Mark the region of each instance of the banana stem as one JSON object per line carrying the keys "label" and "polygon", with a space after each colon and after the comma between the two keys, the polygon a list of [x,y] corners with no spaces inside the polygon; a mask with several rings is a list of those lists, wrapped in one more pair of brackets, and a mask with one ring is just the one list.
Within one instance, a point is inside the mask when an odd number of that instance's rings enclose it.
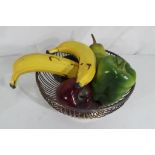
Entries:
{"label": "banana stem", "polygon": [[91,36],[93,40],[93,44],[96,44],[96,40],[93,34],[91,34]]}

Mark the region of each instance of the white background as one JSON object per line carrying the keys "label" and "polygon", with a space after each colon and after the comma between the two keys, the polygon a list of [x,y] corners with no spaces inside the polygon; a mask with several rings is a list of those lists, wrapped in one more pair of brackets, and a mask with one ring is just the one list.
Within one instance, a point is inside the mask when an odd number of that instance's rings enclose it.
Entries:
{"label": "white background", "polygon": [[[0,68],[1,75],[0,80],[1,87],[0,92],[1,101],[0,106],[0,128],[155,128],[155,120],[154,122],[155,112],[154,95],[155,81],[153,68],[155,65],[155,55],[154,57],[155,46],[154,42],[155,38],[155,27],[0,27],[0,66],[4,66]],[[17,88],[13,91],[9,86],[9,81],[11,77],[12,69],[12,65],[17,58],[27,53],[38,52],[44,52],[48,49],[55,46],[59,43],[66,40],[76,40],[81,41],[89,45],[93,42],[90,36],[93,32],[98,42],[103,43],[106,49],[110,50],[119,54],[125,58],[134,67],[137,72],[137,82],[135,91],[129,100],[124,106],[115,112],[103,118],[92,120],[88,120],[84,121],[68,117],[56,111],[50,107],[42,97],[36,85],[34,74],[26,74],[20,78],[17,84]]]}
{"label": "white background", "polygon": [[155,44],[155,27],[143,27],[139,26],[135,27],[131,26],[115,26],[95,27],[91,26],[79,27],[73,26],[63,27],[59,26],[53,27],[35,27],[37,26],[29,27],[31,26],[23,27],[25,26],[19,27],[0,27],[0,56],[6,55],[19,54],[23,54],[37,51],[41,52],[48,48],[52,47],[65,40],[72,40],[72,39],[76,40],[81,41],[89,45],[93,42],[89,34],[93,33],[96,37],[97,41],[103,43],[106,48],[115,52],[125,54],[154,54]]}

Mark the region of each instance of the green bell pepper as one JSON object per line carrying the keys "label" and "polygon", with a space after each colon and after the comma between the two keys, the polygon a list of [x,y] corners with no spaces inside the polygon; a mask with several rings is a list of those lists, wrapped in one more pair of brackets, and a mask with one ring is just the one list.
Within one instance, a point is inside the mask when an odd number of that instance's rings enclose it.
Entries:
{"label": "green bell pepper", "polygon": [[116,56],[108,55],[109,56],[105,56],[98,58],[98,64],[97,68],[96,75],[92,83],[92,85],[94,96],[94,100],[101,103],[106,105],[109,104],[113,103],[121,99],[131,88],[135,83],[136,79],[136,73],[134,69],[132,68],[131,68],[130,64],[120,57]]}

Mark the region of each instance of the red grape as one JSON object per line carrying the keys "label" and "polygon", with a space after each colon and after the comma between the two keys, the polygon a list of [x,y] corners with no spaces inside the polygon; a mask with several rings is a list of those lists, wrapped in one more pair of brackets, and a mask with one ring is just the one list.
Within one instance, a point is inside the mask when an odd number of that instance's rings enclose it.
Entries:
{"label": "red grape", "polygon": [[58,87],[56,92],[57,98],[57,99],[61,104],[66,105],[73,107],[82,108],[80,109],[89,108],[91,105],[92,97],[93,95],[91,87],[88,85],[81,88],[80,87],[76,87],[76,79],[74,78],[70,79],[68,79],[61,83],[59,87]]}

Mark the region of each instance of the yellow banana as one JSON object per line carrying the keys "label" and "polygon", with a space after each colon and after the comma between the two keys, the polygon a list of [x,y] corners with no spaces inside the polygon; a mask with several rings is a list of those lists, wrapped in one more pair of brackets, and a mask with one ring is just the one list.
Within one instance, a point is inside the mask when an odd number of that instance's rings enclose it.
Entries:
{"label": "yellow banana", "polygon": [[13,67],[13,72],[12,77],[10,82],[10,86],[13,88],[17,87],[16,86],[16,82],[19,76],[22,74],[30,72],[48,72],[59,75],[63,76],[67,76],[68,78],[72,78],[77,76],[78,68],[78,63],[75,62],[71,60],[52,55],[47,54],[35,53],[33,54],[26,55],[16,60],[16,61]]}
{"label": "yellow banana", "polygon": [[93,78],[95,74],[96,70],[96,58],[92,50],[86,45],[82,43],[75,41],[67,41],[62,43],[55,48],[53,49],[47,50],[47,53],[51,53],[50,54],[58,52],[63,52],[71,54],[77,57],[79,61],[79,67],[77,77],[76,83],[81,87],[82,87],[92,81]]}

